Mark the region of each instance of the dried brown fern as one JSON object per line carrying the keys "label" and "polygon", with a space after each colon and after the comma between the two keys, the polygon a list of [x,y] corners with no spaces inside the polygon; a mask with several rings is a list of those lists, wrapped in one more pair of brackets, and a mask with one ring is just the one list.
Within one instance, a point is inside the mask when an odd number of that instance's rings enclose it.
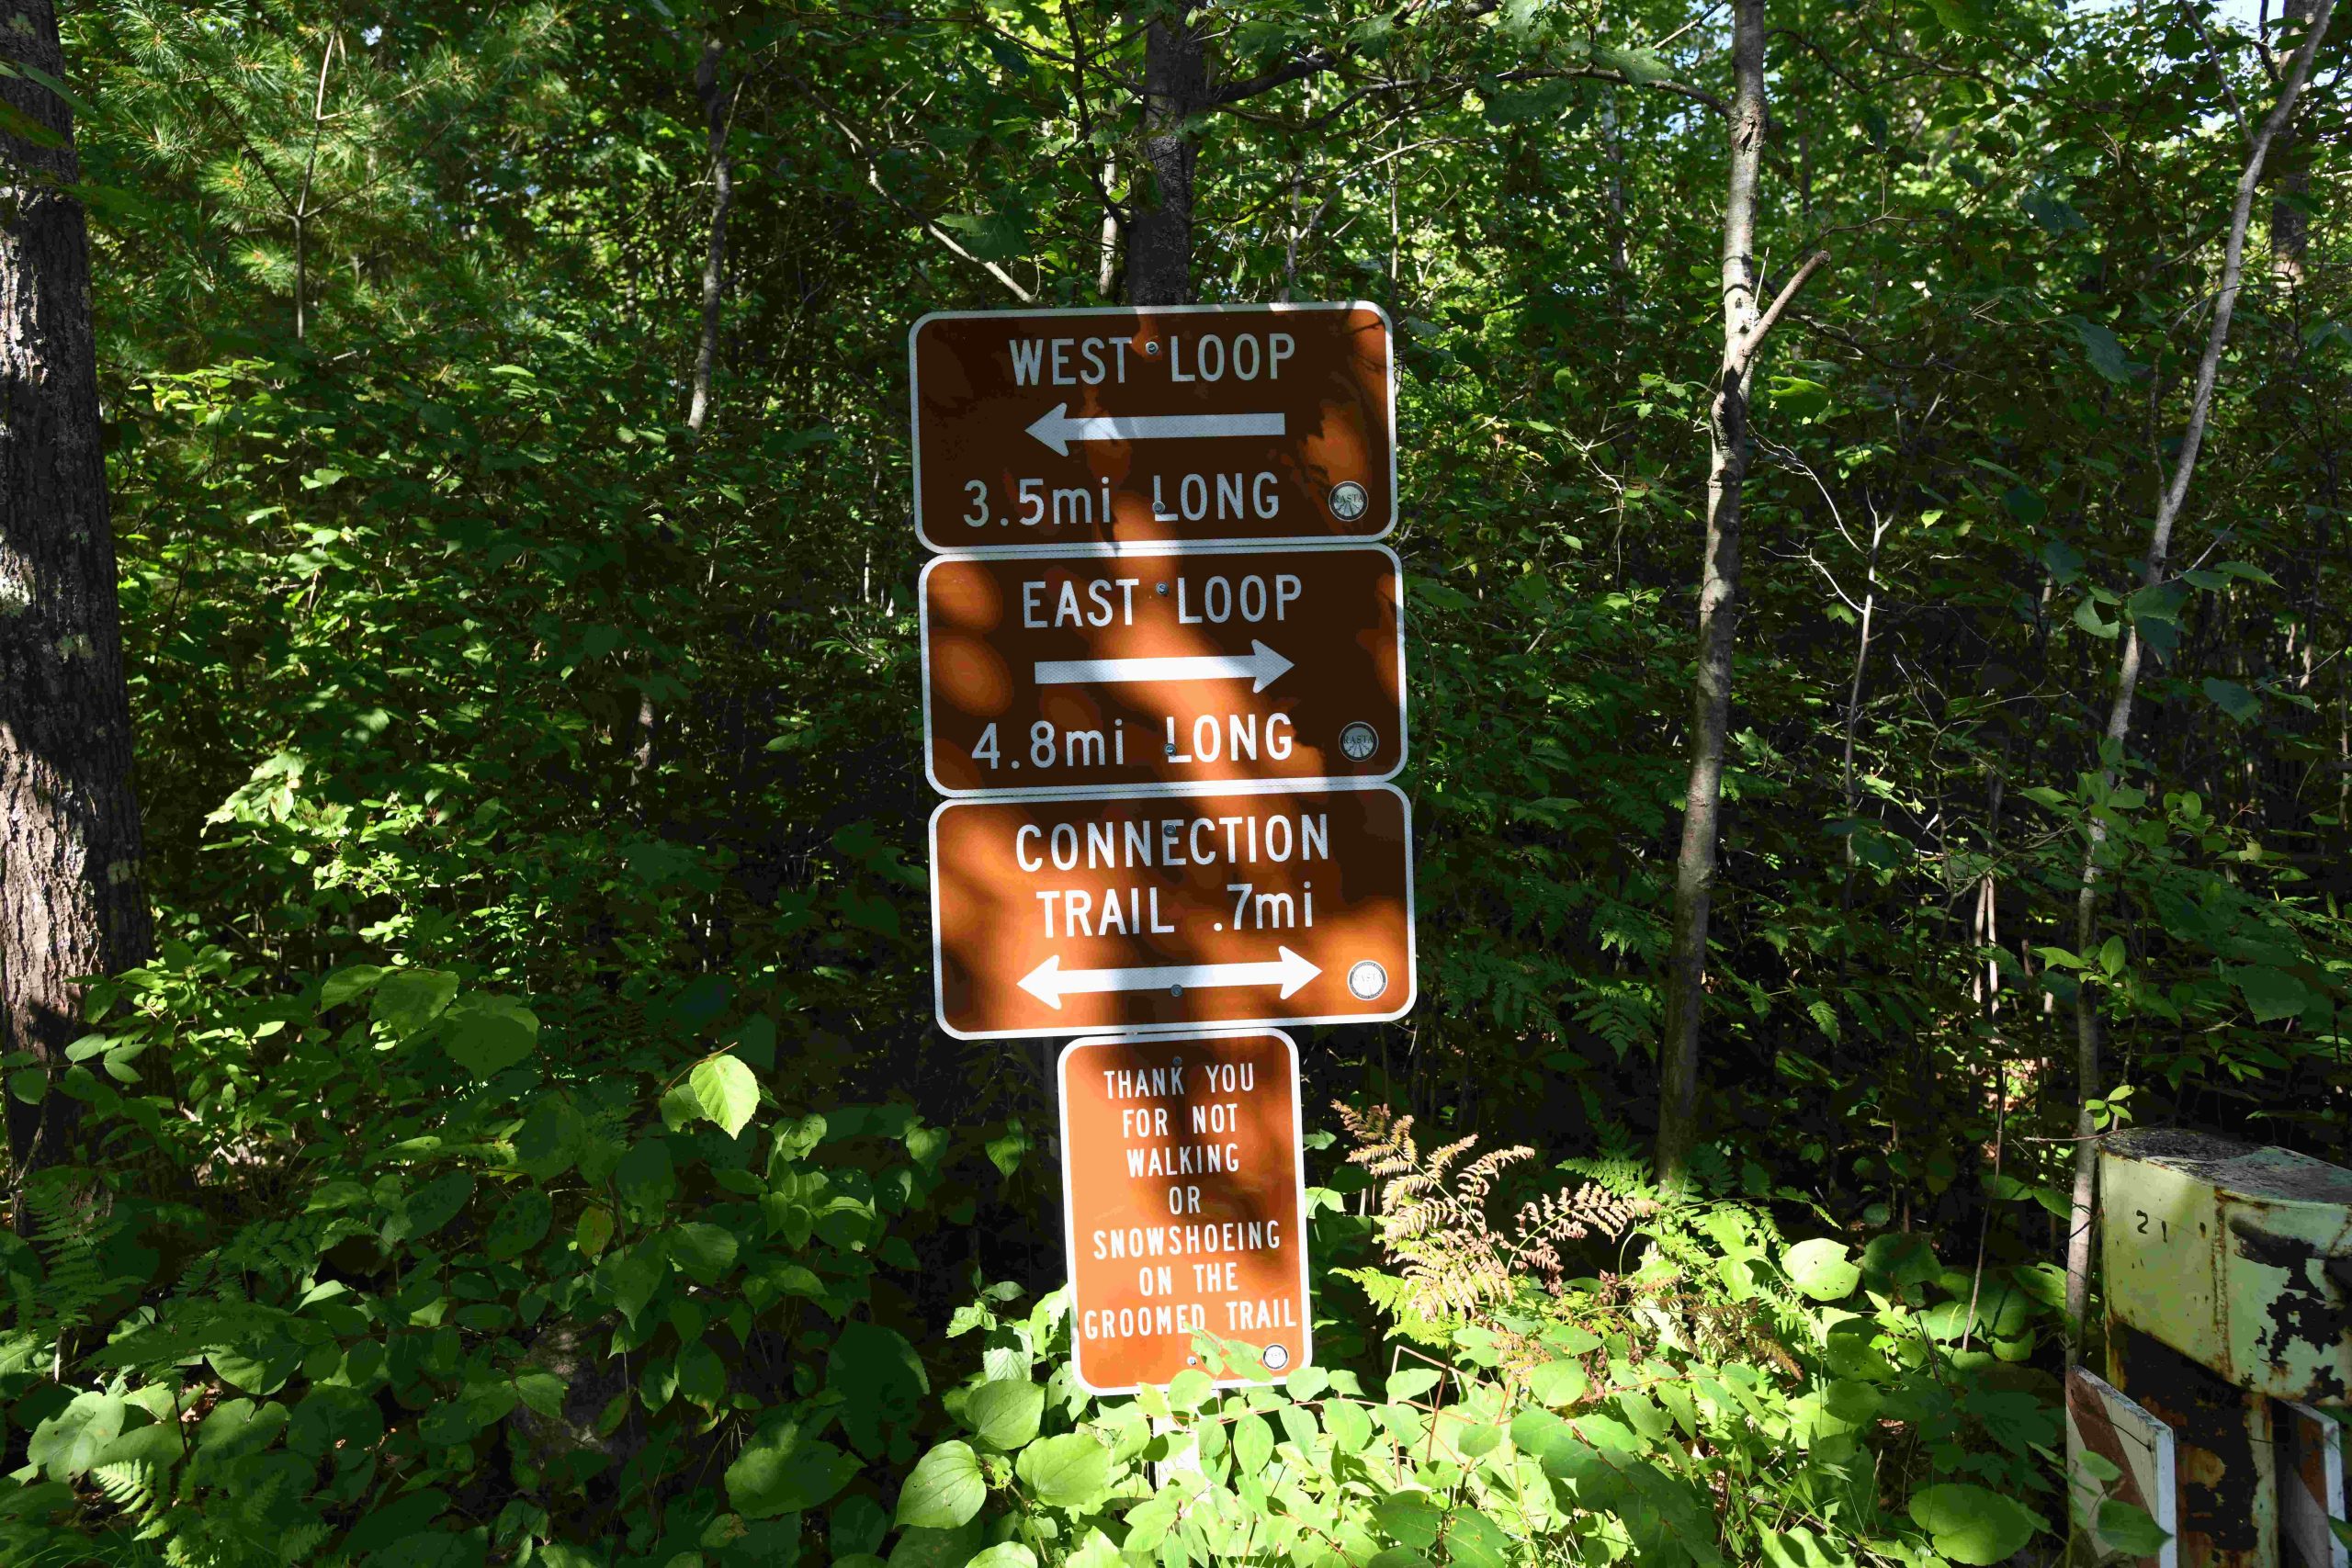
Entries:
{"label": "dried brown fern", "polygon": [[1534,1156],[1524,1145],[1495,1149],[1468,1159],[1478,1139],[1468,1135],[1422,1156],[1413,1136],[1413,1116],[1396,1117],[1385,1104],[1360,1111],[1335,1101],[1341,1125],[1357,1146],[1348,1157],[1379,1182],[1376,1236],[1407,1284],[1398,1304],[1421,1316],[1475,1315],[1482,1308],[1507,1303],[1517,1293],[1519,1279],[1532,1275],[1546,1291],[1556,1292],[1565,1269],[1557,1246],[1598,1232],[1612,1235],[1625,1229],[1635,1205],[1589,1181],[1572,1191],[1555,1191],[1521,1205],[1507,1233],[1490,1224],[1487,1207],[1501,1172]]}

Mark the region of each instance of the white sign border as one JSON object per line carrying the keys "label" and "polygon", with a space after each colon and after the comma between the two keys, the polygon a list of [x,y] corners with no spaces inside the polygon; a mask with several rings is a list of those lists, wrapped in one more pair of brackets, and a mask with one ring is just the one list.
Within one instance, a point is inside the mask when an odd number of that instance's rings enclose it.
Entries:
{"label": "white sign border", "polygon": [[[1374,550],[1386,556],[1394,572],[1396,595],[1395,604],[1398,682],[1396,704],[1400,748],[1396,764],[1385,773],[1336,775],[1338,782],[1354,784],[1394,781],[1410,759],[1409,699],[1405,629],[1405,570],[1395,548],[1381,543],[1330,542],[1311,546],[1233,543],[1175,549],[1157,541],[1151,545],[1096,546],[1046,554],[1010,547],[944,552],[932,557],[919,574],[917,599],[922,688],[923,770],[934,793],[956,800],[1112,795],[1154,787],[1129,784],[955,789],[945,786],[935,773],[930,605],[927,589],[932,571],[946,564],[968,560],[1019,560],[1046,565],[1059,560],[1187,558],[1233,554],[1314,555]],[[1319,774],[1314,780],[1183,780],[1183,786],[1274,782],[1286,784],[1317,782],[1335,776]]]}
{"label": "white sign border", "polygon": [[[1108,795],[1072,796],[1064,791],[945,800],[933,809],[926,826],[929,854],[934,1021],[944,1033],[957,1040],[1046,1040],[1115,1029],[1122,1037],[1152,1037],[1233,1029],[1250,1032],[1289,1026],[1391,1023],[1409,1014],[1418,1000],[1418,920],[1411,797],[1391,782],[1313,779],[1295,781],[1268,781],[1251,784],[1181,784],[1131,788]],[[944,977],[940,900],[939,822],[948,811],[1025,802],[1052,803],[1072,799],[1159,798],[1244,795],[1345,794],[1384,790],[1396,796],[1404,816],[1407,939],[1407,991],[1400,1004],[1392,1011],[1303,1017],[1279,1016],[1163,1024],[1116,1025],[1095,1023],[975,1032],[961,1031],[947,1022],[944,1005]]]}
{"label": "white sign border", "polygon": [[[1389,515],[1386,526],[1376,535],[1280,536],[1253,540],[1149,541],[1182,552],[1227,545],[1371,544],[1391,537],[1399,525],[1403,509],[1399,482],[1396,395],[1400,376],[1395,325],[1385,308],[1370,300],[1201,304],[1183,306],[1126,306],[932,311],[920,316],[908,330],[910,442],[912,479],[910,513],[919,543],[931,551],[956,551],[973,547],[935,542],[925,531],[922,513],[921,412],[916,349],[917,336],[928,322],[1013,316],[1080,317],[1160,315],[1370,310],[1382,322],[1386,357]],[[1049,553],[1075,548],[1068,544],[987,547],[1009,554]],[[1092,548],[1120,547],[1098,545]]]}
{"label": "white sign border", "polygon": [[1082,1309],[1077,1290],[1078,1265],[1073,1190],[1069,1166],[1070,1146],[1067,1078],[1069,1058],[1081,1047],[1138,1043],[1164,1044],[1188,1039],[1228,1039],[1270,1036],[1281,1042],[1289,1060],[1293,1120],[1290,1141],[1297,1206],[1298,1283],[1303,1342],[1298,1361],[1267,1381],[1245,1378],[1213,1379],[1216,1389],[1282,1386],[1293,1372],[1314,1365],[1313,1303],[1309,1265],[1311,1228],[1306,1183],[1303,1089],[1298,1046],[1290,1035],[1280,1028],[1220,1023],[1213,1026],[1195,1026],[1174,1035],[1134,1031],[1082,1037],[1068,1042],[1057,1056],[1055,1085],[1060,1134],[1066,1261],[1070,1293],[1071,1376],[1088,1393],[1100,1397],[1136,1393],[1141,1385],[1102,1386],[1090,1382],[1083,1370],[1080,1326]]}

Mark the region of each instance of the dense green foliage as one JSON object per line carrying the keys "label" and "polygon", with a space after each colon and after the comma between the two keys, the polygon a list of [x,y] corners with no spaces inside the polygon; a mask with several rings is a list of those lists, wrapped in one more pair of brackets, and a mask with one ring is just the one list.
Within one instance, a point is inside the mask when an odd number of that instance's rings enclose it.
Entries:
{"label": "dense green foliage", "polygon": [[[1101,177],[1129,193],[1139,11],[1012,4],[834,13],[738,6],[92,0],[70,16],[158,956],[93,990],[90,1034],[58,1080],[13,1059],[7,1092],[86,1101],[82,1163],[35,1179],[24,1238],[2,1238],[0,1559],[12,1563],[928,1564],[1996,1562],[2064,1518],[2052,1398],[2077,987],[2092,987],[2113,1032],[2103,1119],[2209,1126],[2342,1156],[2352,773],[2352,329],[2337,206],[2346,45],[2333,41],[2274,197],[2311,226],[2300,280],[2257,251],[2171,581],[2133,575],[2199,347],[2247,116],[2273,91],[2247,29],[2191,6],[2069,11],[2048,0],[1775,0],[1767,260],[1832,252],[1767,356],[1707,1041],[1701,1201],[1659,1208],[1645,1182],[1719,302],[1722,37],[1699,6],[1229,6],[1212,46],[1230,79],[1329,47],[1343,62],[1204,123],[1196,274],[1204,299],[1372,298],[1398,322],[1422,1002],[1402,1025],[1301,1032],[1311,1104],[1409,1111],[1435,1140],[1532,1145],[1496,1203],[1587,1180],[1634,1206],[1497,1292],[1430,1300],[1383,1221],[1395,1203],[1327,1124],[1310,1156],[1320,1359],[1286,1387],[1092,1400],[1069,1381],[1052,1111],[1034,1050],[954,1043],[931,1027],[902,334],[922,310],[1010,304],[1102,299]],[[707,25],[725,39],[735,193],[713,423],[684,428],[711,192],[694,69]],[[2156,654],[2131,746],[2098,745],[2124,624]],[[2074,952],[2074,896],[2089,822],[2107,824],[2108,939]]]}

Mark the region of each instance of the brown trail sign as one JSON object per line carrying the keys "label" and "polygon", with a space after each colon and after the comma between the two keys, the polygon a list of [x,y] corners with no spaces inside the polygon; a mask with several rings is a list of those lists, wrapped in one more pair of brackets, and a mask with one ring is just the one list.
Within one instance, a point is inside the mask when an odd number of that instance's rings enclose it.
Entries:
{"label": "brown trail sign", "polygon": [[1399,562],[1389,549],[1370,546],[1276,550],[1239,547],[1060,556],[939,557],[922,571],[921,589],[927,766],[933,786],[948,795],[1117,788],[1142,784],[1321,778],[1385,779],[1401,768],[1406,753]]}
{"label": "brown trail sign", "polygon": [[[1228,1359],[1256,1359],[1277,1379],[1311,1362],[1312,1344],[1306,1279],[1306,1208],[1296,1048],[1281,1032],[1216,1031],[1173,1036],[1087,1039],[1064,1048],[1058,1068],[1066,1240],[1072,1288],[1074,1370],[1080,1385],[1098,1394],[1132,1393],[1142,1383],[1164,1384],[1189,1367],[1205,1367],[1196,1335],[1229,1342]],[[1245,1375],[1217,1377],[1224,1387],[1265,1380]]]}
{"label": "brown trail sign", "polygon": [[1388,319],[1374,304],[1321,304],[935,313],[920,319],[910,333],[916,532],[932,549],[1174,542],[1361,539],[1385,537],[1396,522],[1393,359]]}
{"label": "brown trail sign", "polygon": [[933,815],[931,834],[935,999],[941,1027],[960,1038],[1005,1038],[1212,1023],[1373,1022],[1402,1017],[1416,997],[1409,808],[1393,785],[1278,787],[1203,794],[1161,790],[1081,798],[949,801]]}

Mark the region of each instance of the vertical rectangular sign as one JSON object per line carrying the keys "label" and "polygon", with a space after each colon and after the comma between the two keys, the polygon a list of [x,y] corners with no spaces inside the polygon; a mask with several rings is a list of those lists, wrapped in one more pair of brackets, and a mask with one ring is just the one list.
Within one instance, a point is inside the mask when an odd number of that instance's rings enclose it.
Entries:
{"label": "vertical rectangular sign", "polygon": [[[1064,1048],[1058,1066],[1066,1235],[1072,1284],[1074,1370],[1080,1384],[1097,1394],[1130,1393],[1143,1383],[1164,1384],[1187,1369],[1207,1370],[1196,1335],[1248,1348],[1234,1371],[1255,1358],[1276,1380],[1312,1361],[1305,1224],[1304,1161],[1295,1044],[1280,1031],[1206,1031],[1183,1036],[1083,1038]],[[1226,1387],[1264,1380],[1246,1375],[1217,1378]]]}

